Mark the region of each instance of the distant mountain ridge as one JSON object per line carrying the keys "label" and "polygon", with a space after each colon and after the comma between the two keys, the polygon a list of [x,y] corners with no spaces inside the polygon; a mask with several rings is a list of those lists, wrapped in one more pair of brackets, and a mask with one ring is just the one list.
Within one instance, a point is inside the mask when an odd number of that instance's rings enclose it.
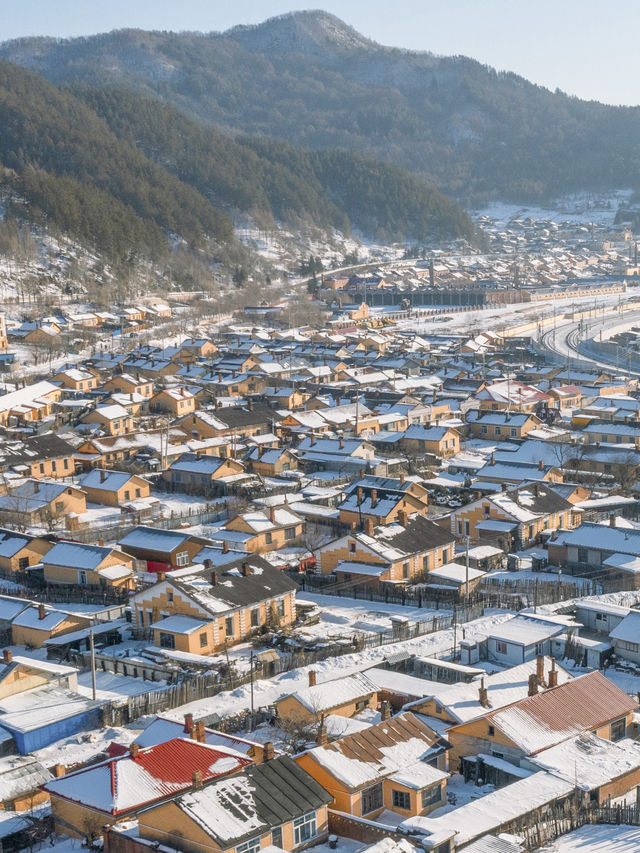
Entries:
{"label": "distant mountain ridge", "polygon": [[227,132],[285,139],[292,144],[319,150],[340,148],[359,152],[400,165],[462,200],[493,195],[520,201],[536,201],[567,192],[640,186],[640,108],[607,106],[551,92],[512,73],[501,73],[465,57],[443,57],[378,45],[325,11],[294,12],[254,26],[239,26],[221,34],[171,33],[124,30],[75,40],[25,39],[0,44],[0,56],[36,70],[54,82],[123,88],[163,100],[202,122]]}

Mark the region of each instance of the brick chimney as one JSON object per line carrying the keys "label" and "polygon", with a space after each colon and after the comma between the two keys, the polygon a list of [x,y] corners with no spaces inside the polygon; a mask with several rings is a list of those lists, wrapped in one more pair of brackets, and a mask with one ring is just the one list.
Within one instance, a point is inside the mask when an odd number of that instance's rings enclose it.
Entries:
{"label": "brick chimney", "polygon": [[205,743],[206,739],[205,726],[204,721],[201,720],[196,722],[194,727],[195,735],[195,740],[201,743]]}
{"label": "brick chimney", "polygon": [[184,715],[184,733],[190,734],[194,725],[193,716],[192,712]]}
{"label": "brick chimney", "polygon": [[339,439],[339,447],[342,449],[344,446],[344,441],[343,436],[340,436]]}
{"label": "brick chimney", "polygon": [[201,788],[203,784],[203,777],[202,770],[197,769],[192,772],[192,784],[194,788]]}
{"label": "brick chimney", "polygon": [[99,540],[98,538],[98,546],[100,547],[104,547],[104,539],[100,538]]}
{"label": "brick chimney", "polygon": [[506,482],[502,482],[501,485],[501,491],[505,492],[508,490],[509,486]]}
{"label": "brick chimney", "polygon": [[136,743],[132,743],[129,748],[130,757],[134,760],[138,757],[140,748],[138,744]]}
{"label": "brick chimney", "polygon": [[209,577],[209,581],[211,586],[216,586],[217,582],[217,573],[216,571],[212,571]]}
{"label": "brick chimney", "polygon": [[372,488],[370,498],[371,496],[371,505],[373,509],[376,506],[377,502],[377,489],[373,489]]}
{"label": "brick chimney", "polygon": [[311,446],[315,445],[316,442],[316,438],[314,434],[311,434],[310,439],[310,444]]}
{"label": "brick chimney", "polygon": [[484,708],[489,708],[488,696],[488,692],[485,686],[485,682],[484,677],[480,680],[479,693],[479,697],[478,697],[480,705]]}
{"label": "brick chimney", "polygon": [[539,483],[536,482],[533,487],[534,495],[537,497],[539,497],[540,493],[540,488]]}
{"label": "brick chimney", "polygon": [[274,759],[274,746],[272,741],[266,741],[263,746],[263,763]]}
{"label": "brick chimney", "polygon": [[272,524],[276,524],[275,515],[275,508],[276,507],[272,506],[269,509],[269,517]]}
{"label": "brick chimney", "polygon": [[65,775],[66,771],[65,765],[61,764],[56,764],[53,768],[53,773],[54,777],[59,778]]}
{"label": "brick chimney", "polygon": [[538,469],[539,471],[543,471],[544,469],[544,465],[543,460],[539,460],[538,465]]}
{"label": "brick chimney", "polygon": [[539,684],[544,684],[544,655],[540,654],[536,658],[536,676]]}
{"label": "brick chimney", "polygon": [[308,673],[308,683],[309,687],[317,686],[316,685],[317,681],[316,680],[317,676],[315,670],[310,670]]}
{"label": "brick chimney", "polygon": [[616,517],[613,513],[609,518],[609,526],[613,528],[617,527],[616,526]]}
{"label": "brick chimney", "polygon": [[555,659],[552,659],[551,664],[551,668],[548,674],[548,687],[551,688],[556,687],[558,683],[558,672],[555,665]]}
{"label": "brick chimney", "polygon": [[537,675],[533,673],[529,675],[528,684],[528,696],[535,696],[538,692],[538,682]]}
{"label": "brick chimney", "polygon": [[46,614],[46,609],[44,604],[39,604],[38,607],[38,616],[39,620],[43,620],[46,618],[47,612]]}
{"label": "brick chimney", "polygon": [[258,449],[259,455],[259,459],[261,459],[266,449],[264,445],[260,445]]}
{"label": "brick chimney", "polygon": [[399,510],[397,514],[397,519],[399,524],[403,526],[407,526],[408,522],[408,518],[407,513],[403,510]]}
{"label": "brick chimney", "polygon": [[381,720],[383,721],[388,720],[391,716],[391,705],[387,700],[383,700],[381,704]]}
{"label": "brick chimney", "polygon": [[107,474],[105,473],[107,472],[102,469],[100,471],[100,483],[103,483],[106,479]]}
{"label": "brick chimney", "polygon": [[373,519],[367,516],[364,520],[364,527],[365,533],[369,536],[374,536],[374,526]]}
{"label": "brick chimney", "polygon": [[363,491],[362,487],[359,486],[357,489],[357,503],[358,505],[362,503],[363,497]]}
{"label": "brick chimney", "polygon": [[250,566],[248,562],[243,562],[241,568],[241,572],[243,577],[249,577],[251,574],[251,570]]}
{"label": "brick chimney", "polygon": [[228,541],[224,540],[222,544],[222,553],[228,553],[229,549],[229,546]]}
{"label": "brick chimney", "polygon": [[161,571],[159,571],[156,576],[158,582],[161,582],[166,580],[166,573]]}
{"label": "brick chimney", "polygon": [[495,465],[495,457],[493,453],[490,458],[490,465]]}
{"label": "brick chimney", "polygon": [[4,649],[3,652],[3,660],[5,664],[8,664],[12,662],[12,650],[10,649]]}
{"label": "brick chimney", "polygon": [[404,473],[400,473],[399,478],[400,484],[403,485],[405,481],[405,475]]}

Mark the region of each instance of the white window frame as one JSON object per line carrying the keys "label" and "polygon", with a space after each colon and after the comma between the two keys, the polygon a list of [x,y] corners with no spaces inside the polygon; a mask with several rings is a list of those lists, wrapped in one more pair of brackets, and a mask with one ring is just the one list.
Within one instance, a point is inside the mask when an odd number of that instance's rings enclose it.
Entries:
{"label": "white window frame", "polygon": [[78,581],[78,585],[88,585],[88,576],[86,570],[78,570],[77,573]]}
{"label": "white window frame", "polygon": [[176,566],[187,566],[189,563],[189,556],[188,551],[183,551],[176,554]]}
{"label": "white window frame", "polygon": [[258,853],[261,847],[261,840],[259,836],[244,842],[241,844],[237,845],[235,849],[236,853]]}
{"label": "white window frame", "polygon": [[[294,845],[297,846],[307,843],[317,836],[318,832],[317,827],[317,819],[316,812],[313,811],[293,820],[294,837]],[[309,835],[303,834],[307,826],[312,830]]]}

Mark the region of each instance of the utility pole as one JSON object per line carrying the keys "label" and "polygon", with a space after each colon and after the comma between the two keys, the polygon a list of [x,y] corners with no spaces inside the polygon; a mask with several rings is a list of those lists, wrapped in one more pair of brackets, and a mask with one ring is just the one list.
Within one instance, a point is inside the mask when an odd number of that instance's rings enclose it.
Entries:
{"label": "utility pole", "polygon": [[457,611],[454,603],[453,612],[453,659],[455,662],[457,655]]}
{"label": "utility pole", "polygon": [[95,702],[96,698],[96,672],[95,653],[94,636],[93,629],[91,626],[89,635],[90,649],[91,669],[92,691],[92,698]]}
{"label": "utility pole", "polygon": [[253,649],[250,654],[250,719],[249,732],[253,731],[254,719],[254,654]]}
{"label": "utility pole", "polygon": [[465,622],[469,622],[469,546],[470,538],[468,534],[465,538]]}

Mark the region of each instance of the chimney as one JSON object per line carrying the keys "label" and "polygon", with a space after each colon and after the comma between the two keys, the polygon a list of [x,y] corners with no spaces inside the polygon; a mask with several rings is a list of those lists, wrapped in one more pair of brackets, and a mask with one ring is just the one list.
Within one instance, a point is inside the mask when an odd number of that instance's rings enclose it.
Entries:
{"label": "chimney", "polygon": [[495,459],[494,454],[492,454],[490,460],[490,465],[495,465]]}
{"label": "chimney", "polygon": [[310,439],[310,444],[311,446],[315,445],[316,442],[316,438],[314,434],[311,434]]}
{"label": "chimney", "polygon": [[8,664],[12,662],[12,650],[10,649],[4,649],[3,652],[3,660],[5,664]]}
{"label": "chimney", "polygon": [[55,778],[59,778],[65,775],[66,771],[65,765],[61,764],[56,764],[53,768],[53,774]]}
{"label": "chimney", "polygon": [[391,716],[391,706],[389,701],[384,700],[381,704],[381,720],[383,721],[388,720]]}
{"label": "chimney", "polygon": [[540,491],[539,483],[536,482],[533,487],[534,495],[537,497],[539,497]]}
{"label": "chimney", "polygon": [[343,436],[340,436],[339,441],[339,447],[342,449],[344,446],[344,441]]}
{"label": "chimney", "polygon": [[480,680],[479,693],[479,701],[480,705],[484,708],[489,708],[488,696],[488,692],[485,686],[485,682],[484,677]]}
{"label": "chimney", "polygon": [[243,562],[242,565],[241,570],[242,576],[247,577],[251,576],[251,571],[250,566],[248,562]]}
{"label": "chimney", "polygon": [[501,489],[504,493],[505,492],[508,490],[508,485],[506,482],[502,482],[501,485]]}
{"label": "chimney", "polygon": [[213,564],[210,558],[205,558],[203,561],[203,567],[206,569],[211,569],[213,568]]}
{"label": "chimney", "polygon": [[104,539],[100,538],[98,540],[98,546],[100,547],[104,547]]}
{"label": "chimney", "polygon": [[136,743],[132,743],[129,748],[129,751],[131,759],[135,760],[138,756],[140,748],[138,744]]}
{"label": "chimney", "polygon": [[209,577],[209,581],[211,586],[216,586],[217,582],[217,573],[216,571],[212,571]]}
{"label": "chimney", "polygon": [[193,788],[201,788],[203,784],[203,777],[202,770],[197,769],[192,772],[192,782]]}
{"label": "chimney", "polygon": [[34,480],[33,486],[34,488],[34,492],[35,494],[39,493],[39,484],[37,480]]}
{"label": "chimney", "polygon": [[359,468],[359,478],[362,479],[364,478],[365,474],[365,469],[361,468],[360,470]]}
{"label": "chimney", "polygon": [[548,676],[548,687],[551,688],[556,687],[558,683],[558,672],[555,666],[555,659],[552,659],[551,666]]}
{"label": "chimney", "polygon": [[363,497],[363,491],[362,487],[359,486],[357,489],[357,503],[358,505],[362,503]]}
{"label": "chimney", "polygon": [[399,478],[400,484],[403,485],[405,481],[405,475],[404,473],[400,473]]}
{"label": "chimney", "polygon": [[272,741],[266,741],[263,746],[263,763],[267,763],[266,762],[274,759],[274,746]]}
{"label": "chimney", "polygon": [[226,554],[229,550],[229,546],[228,541],[224,540],[222,544],[222,553]]}
{"label": "chimney", "polygon": [[324,718],[322,718],[316,737],[316,746],[323,746],[327,745],[328,741],[328,736],[326,727],[324,722]]}
{"label": "chimney", "polygon": [[539,460],[538,465],[538,469],[539,471],[543,471],[544,469],[544,464],[542,460]]}
{"label": "chimney", "polygon": [[269,509],[269,517],[272,524],[276,524],[275,517],[275,508],[276,507],[272,506]]}
{"label": "chimney", "polygon": [[195,740],[201,743],[205,743],[206,739],[205,726],[204,721],[200,720],[195,723]]}
{"label": "chimney", "polygon": [[39,620],[41,620],[45,619],[47,614],[46,613],[45,605],[43,604],[39,604],[38,607],[38,616]]}
{"label": "chimney", "polygon": [[533,673],[529,675],[528,684],[528,696],[535,696],[538,692],[538,682],[537,675]]}
{"label": "chimney", "polygon": [[193,719],[193,713],[189,713],[184,715],[184,733],[189,734],[191,733],[194,724]]}
{"label": "chimney", "polygon": [[156,576],[158,582],[161,582],[166,580],[166,573],[161,571],[159,571]]}
{"label": "chimney", "polygon": [[377,502],[377,489],[372,489],[371,494],[371,505],[373,509],[376,506]]}
{"label": "chimney", "polygon": [[397,516],[398,523],[403,526],[407,526],[408,520],[407,513],[403,510],[399,510]]}
{"label": "chimney", "polygon": [[367,535],[372,537],[374,534],[374,525],[372,517],[366,517],[364,521],[364,528]]}
{"label": "chimney", "polygon": [[536,676],[539,684],[544,684],[544,655],[540,654],[536,658]]}
{"label": "chimney", "polygon": [[434,387],[432,397],[432,401],[434,404],[437,400],[437,392],[435,388]]}
{"label": "chimney", "polygon": [[100,483],[103,483],[106,479],[106,471],[103,469],[101,469],[100,472]]}
{"label": "chimney", "polygon": [[264,445],[260,445],[259,448],[259,459],[262,458],[263,455],[266,449]]}
{"label": "chimney", "polygon": [[616,526],[616,517],[613,513],[609,518],[609,526],[613,528],[617,527]]}
{"label": "chimney", "polygon": [[316,671],[311,669],[308,673],[308,683],[309,687],[317,686],[316,685],[317,681],[316,680]]}

